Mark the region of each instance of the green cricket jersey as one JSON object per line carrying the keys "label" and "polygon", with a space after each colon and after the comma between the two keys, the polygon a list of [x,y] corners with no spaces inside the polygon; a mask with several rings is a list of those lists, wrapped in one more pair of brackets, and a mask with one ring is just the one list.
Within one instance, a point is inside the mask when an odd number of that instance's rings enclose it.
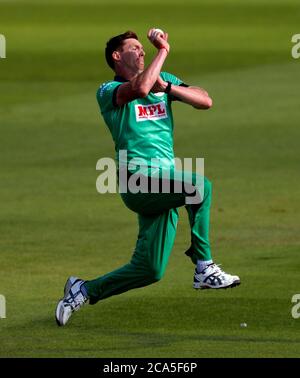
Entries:
{"label": "green cricket jersey", "polygon": [[[174,154],[173,149],[173,119],[171,105],[172,100],[176,98],[163,92],[159,93],[149,93],[147,97],[136,99],[120,107],[115,104],[116,88],[126,80],[116,76],[114,80],[103,83],[97,91],[97,98],[103,118],[111,133],[115,143],[116,159],[119,164],[126,163],[134,158],[145,160],[148,167],[153,166],[158,166],[151,162],[151,158],[156,158],[168,165],[173,165]],[[170,73],[162,72],[160,75],[164,81],[169,81],[176,85],[184,85],[182,81]],[[127,161],[119,161],[119,150],[127,150]]]}

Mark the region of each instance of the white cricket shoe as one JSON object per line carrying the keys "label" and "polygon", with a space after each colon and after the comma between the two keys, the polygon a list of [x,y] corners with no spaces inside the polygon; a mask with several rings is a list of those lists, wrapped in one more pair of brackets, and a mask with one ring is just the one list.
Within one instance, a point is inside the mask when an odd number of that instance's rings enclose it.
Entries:
{"label": "white cricket shoe", "polygon": [[65,285],[64,292],[64,296],[58,303],[56,309],[55,315],[56,321],[59,326],[64,326],[68,321],[74,311],[78,311],[89,299],[82,293],[81,288],[85,281],[82,280],[76,277],[70,277],[67,281]]}
{"label": "white cricket shoe", "polygon": [[193,287],[196,289],[225,289],[231,287],[231,288],[240,285],[240,279],[238,276],[234,276],[226,273],[220,269],[219,265],[212,263],[206,267],[203,271],[199,273],[195,270]]}

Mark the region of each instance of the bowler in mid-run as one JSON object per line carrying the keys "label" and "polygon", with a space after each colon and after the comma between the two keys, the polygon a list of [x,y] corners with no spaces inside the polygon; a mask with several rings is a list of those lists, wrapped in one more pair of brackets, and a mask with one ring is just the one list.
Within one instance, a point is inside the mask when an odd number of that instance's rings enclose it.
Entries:
{"label": "bowler in mid-run", "polygon": [[[118,166],[119,184],[125,185],[123,177],[131,178],[136,173],[135,168],[128,165],[128,161],[134,159],[146,162],[138,174],[141,181],[151,179],[157,180],[159,190],[155,192],[133,192],[129,190],[120,194],[126,206],[138,215],[139,232],[134,253],[129,263],[118,269],[89,281],[70,276],[65,285],[63,298],[58,302],[56,309],[56,320],[58,325],[62,326],[66,324],[74,311],[78,310],[86,303],[94,304],[108,297],[151,284],[160,280],[164,274],[175,239],[178,217],[177,207],[185,206],[187,210],[191,229],[191,245],[185,253],[192,260],[194,267],[193,288],[198,289],[221,289],[238,286],[241,280],[238,276],[225,273],[212,259],[209,236],[211,193],[211,183],[205,176],[202,180],[203,184],[200,188],[196,173],[191,174],[190,180],[186,180],[184,173],[177,170],[174,163],[172,102],[177,100],[192,106],[197,109],[209,109],[212,105],[212,101],[205,89],[188,85],[171,73],[162,72],[163,65],[170,52],[170,47],[167,33],[162,33],[156,29],[149,29],[147,38],[157,51],[150,64],[145,68],[144,63],[145,52],[136,34],[130,31],[111,38],[107,43],[105,53],[107,62],[115,74],[114,79],[102,84],[97,92],[97,98],[103,118],[111,133],[115,146]],[[167,193],[161,189],[164,185],[164,169],[170,172],[168,183],[171,190]],[[189,204],[187,199],[193,191],[200,200]],[[127,152],[125,162],[118,158],[121,150]],[[181,193],[174,189],[178,183],[183,184]],[[153,161],[161,162],[153,167]]]}

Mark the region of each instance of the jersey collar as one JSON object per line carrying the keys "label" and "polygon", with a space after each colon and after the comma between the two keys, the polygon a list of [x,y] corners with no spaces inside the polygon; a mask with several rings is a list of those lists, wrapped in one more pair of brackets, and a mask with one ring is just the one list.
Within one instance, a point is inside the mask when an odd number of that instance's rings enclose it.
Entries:
{"label": "jersey collar", "polygon": [[114,81],[123,82],[127,82],[130,81],[118,75],[115,75],[114,80]]}

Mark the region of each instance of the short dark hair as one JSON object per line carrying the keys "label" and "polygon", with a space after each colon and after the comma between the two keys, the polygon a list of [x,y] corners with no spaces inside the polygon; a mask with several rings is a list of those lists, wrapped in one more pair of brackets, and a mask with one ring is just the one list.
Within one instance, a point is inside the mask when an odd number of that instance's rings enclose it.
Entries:
{"label": "short dark hair", "polygon": [[138,40],[137,34],[131,31],[127,31],[124,33],[113,37],[107,42],[105,50],[105,54],[106,60],[109,66],[114,70],[114,61],[112,57],[112,53],[120,47],[122,46],[124,40],[131,38]]}

